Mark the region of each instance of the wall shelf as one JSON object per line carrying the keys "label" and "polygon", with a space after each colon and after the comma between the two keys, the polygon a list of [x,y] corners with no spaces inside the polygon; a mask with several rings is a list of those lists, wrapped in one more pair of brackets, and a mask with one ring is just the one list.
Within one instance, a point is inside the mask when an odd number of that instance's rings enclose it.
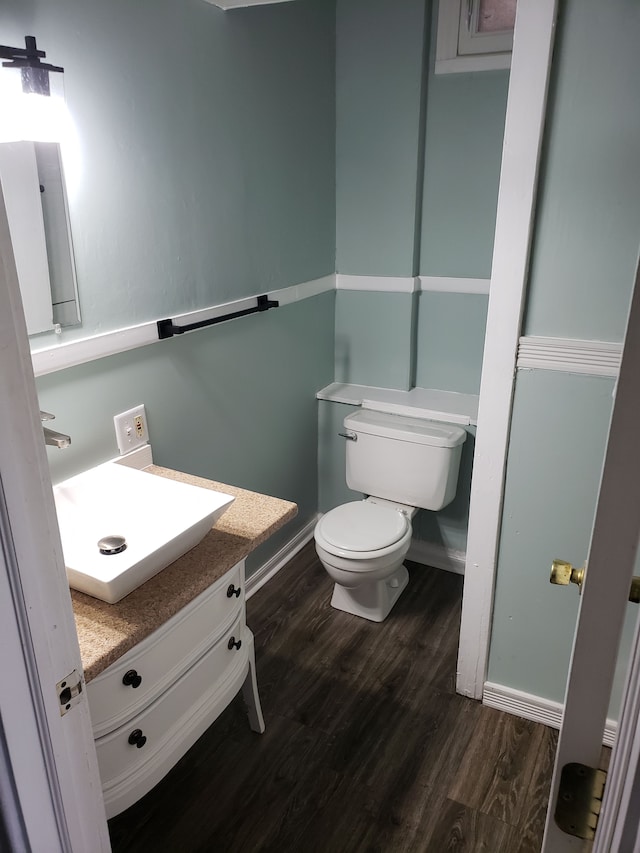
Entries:
{"label": "wall shelf", "polygon": [[479,395],[459,393],[435,389],[416,388],[406,391],[368,386],[339,383],[332,383],[316,393],[316,399],[348,404],[382,412],[436,420],[463,425],[477,425]]}

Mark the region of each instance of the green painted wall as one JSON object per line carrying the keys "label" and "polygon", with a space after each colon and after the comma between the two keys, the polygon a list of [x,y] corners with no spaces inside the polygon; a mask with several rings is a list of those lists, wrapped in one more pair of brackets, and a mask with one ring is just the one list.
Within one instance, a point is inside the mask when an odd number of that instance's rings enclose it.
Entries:
{"label": "green painted wall", "polygon": [[640,170],[637,163],[640,146],[640,100],[638,46],[640,31],[640,6],[621,0],[605,4],[592,0],[561,3],[557,42],[559,47],[550,95],[551,122],[547,130],[525,327],[527,334],[616,341],[623,339],[637,257],[640,228]]}
{"label": "green painted wall", "polygon": [[336,33],[336,269],[343,274],[405,276],[414,274],[416,210],[419,203],[420,147],[423,53],[425,22],[425,0],[337,0]]}
{"label": "green painted wall", "polygon": [[431,292],[422,292],[419,297],[417,333],[416,382],[417,387],[432,388],[475,394],[479,393],[488,303],[488,296],[475,294],[462,294]]}
{"label": "green painted wall", "polygon": [[338,290],[336,296],[335,341],[336,347],[335,381],[341,382],[409,390],[413,385],[412,361],[415,344],[413,331],[415,294]]}
{"label": "green painted wall", "polygon": [[437,4],[433,3],[426,117],[426,134],[420,260],[421,275],[490,278],[503,137],[509,76],[508,71],[438,75],[434,74]]}
{"label": "green painted wall", "polygon": [[314,392],[331,381],[333,372],[333,333],[334,293],[328,293],[266,313],[248,317],[41,377],[37,382],[40,407],[57,415],[56,428],[73,436],[69,449],[47,448],[54,483],[117,455],[112,416],[137,404],[145,403],[155,463],[297,502],[300,515],[249,565],[257,565],[315,515],[317,504],[317,412]]}
{"label": "green painted wall", "polygon": [[[336,143],[337,271],[357,275],[408,276],[416,274],[457,277],[490,277],[490,272],[509,72],[434,75],[437,3],[414,0],[400,4],[387,0],[338,0],[336,64],[337,118]],[[409,335],[401,343],[397,339],[399,313],[404,312],[407,300],[397,294],[387,298],[388,310],[380,293],[339,294],[336,307],[336,379],[405,389],[407,380],[420,386],[472,392],[478,392],[486,314],[487,298],[452,294],[423,294],[411,303],[413,317],[401,320]]]}
{"label": "green painted wall", "polygon": [[[490,277],[490,272],[509,72],[436,76],[434,70],[437,2],[378,0],[338,0],[336,61],[337,119],[336,141],[337,271],[355,275],[410,276],[416,274],[458,277]],[[423,293],[418,296],[341,291],[336,299],[336,380],[401,389],[417,386],[472,393],[479,390],[487,306],[487,297],[444,293]],[[460,479],[461,500],[449,516],[429,520],[420,516],[415,526],[417,536],[461,550],[465,549],[473,441],[469,443]],[[341,426],[343,406],[329,414],[320,407],[321,457],[333,455],[332,464],[320,465],[321,505],[324,510],[347,498],[341,441],[327,436],[323,451],[322,425],[331,422],[335,434]]]}
{"label": "green painted wall", "polygon": [[437,3],[426,0],[338,0],[336,74],[337,99],[336,172],[337,198],[337,271],[357,275],[409,276],[414,274],[489,278],[490,272],[509,73],[505,71],[446,75],[434,75]]}
{"label": "green painted wall", "polygon": [[318,439],[319,501],[318,510],[323,513],[343,503],[361,499],[362,495],[349,489],[345,481],[345,439],[337,434],[344,431],[343,421],[346,416],[354,412],[353,406],[325,401],[318,401]]}
{"label": "green painted wall", "polygon": [[[409,276],[416,274],[481,278],[490,276],[509,72],[434,76],[436,2],[379,0],[337,0],[336,67],[336,265],[338,272],[356,275]],[[336,381],[403,389],[417,386],[472,393],[479,391],[487,307],[487,297],[446,293],[392,294],[340,291],[336,300]],[[323,511],[353,497],[344,483],[344,447],[336,436],[348,407],[320,403],[320,507]],[[460,493],[453,506],[437,514],[421,513],[414,523],[416,538],[465,550],[474,441],[468,441],[460,477]]]}
{"label": "green painted wall", "polygon": [[612,403],[614,380],[546,371],[519,371],[516,388],[508,460],[490,656],[489,680],[562,702],[579,600],[572,589],[560,589],[549,584],[550,563],[555,556],[578,563],[587,557]]}
{"label": "green painted wall", "polygon": [[336,295],[336,351],[335,381],[405,390],[415,386],[475,394],[479,392],[488,302],[486,295],[431,292],[416,294],[339,290]]}
{"label": "green painted wall", "polygon": [[[82,177],[70,203],[83,325],[61,339],[87,336],[317,278],[335,271],[335,2],[316,0],[225,12],[201,0],[121,0],[79,8],[73,0],[6,0],[0,7],[2,42],[20,44],[25,33],[34,33],[51,61],[65,65],[65,96],[82,144]],[[73,444],[67,451],[48,450],[54,481],[116,455],[112,416],[139,402],[146,404],[155,459],[157,463],[294,500],[299,504],[300,516],[253,558],[256,566],[315,515],[317,504],[317,416],[314,392],[333,379],[334,294],[328,294],[291,306],[101,360],[39,379],[40,406],[55,413],[59,430],[72,434]]]}
{"label": "green painted wall", "polygon": [[75,0],[4,0],[0,7],[2,43],[21,43],[25,33],[35,33],[49,59],[64,66],[66,102],[78,130],[82,151],[82,173],[78,190],[70,200],[83,326],[62,337],[84,336],[297,283],[332,273],[335,268],[335,4],[330,0],[312,0],[225,12],[201,0],[116,0],[79,6]]}
{"label": "green painted wall", "polygon": [[[611,412],[614,380],[546,371],[521,371],[518,375],[508,461],[503,522],[498,568],[488,680],[558,702],[563,702],[579,602],[577,590],[552,586],[548,581],[551,561],[556,556],[580,564],[587,558]],[[629,650],[638,613],[636,605],[629,605],[609,713],[613,718],[617,716]],[[563,416],[548,416],[555,411]]]}
{"label": "green painted wall", "polygon": [[[509,75],[509,71],[438,75],[434,73],[438,5],[435,1],[432,6],[426,104],[426,121],[420,238],[420,274],[428,276],[490,278]],[[420,296],[417,323],[416,386],[469,393],[479,392],[488,298],[477,295],[423,292]]]}
{"label": "green painted wall", "polygon": [[[636,164],[640,143],[640,99],[637,83],[639,71],[640,7],[620,0],[604,5],[594,0],[569,0],[561,5],[553,69],[527,311],[526,332],[530,334],[612,340],[622,339],[634,275],[640,230],[640,175]],[[548,584],[549,561],[557,555],[577,564],[587,556],[612,403],[613,380],[541,371],[518,371],[508,461],[488,678],[493,681],[557,701],[563,700],[578,603],[577,596]],[[625,645],[619,657],[610,714],[616,717],[632,624],[638,613],[631,610],[625,628]]]}

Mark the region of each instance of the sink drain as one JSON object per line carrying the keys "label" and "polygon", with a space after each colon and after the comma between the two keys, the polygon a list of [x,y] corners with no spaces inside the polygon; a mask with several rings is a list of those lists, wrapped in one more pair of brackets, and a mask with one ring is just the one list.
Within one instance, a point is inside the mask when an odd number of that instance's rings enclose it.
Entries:
{"label": "sink drain", "polygon": [[118,535],[110,535],[102,538],[97,543],[100,553],[106,555],[112,555],[120,553],[127,548],[127,543],[125,537]]}

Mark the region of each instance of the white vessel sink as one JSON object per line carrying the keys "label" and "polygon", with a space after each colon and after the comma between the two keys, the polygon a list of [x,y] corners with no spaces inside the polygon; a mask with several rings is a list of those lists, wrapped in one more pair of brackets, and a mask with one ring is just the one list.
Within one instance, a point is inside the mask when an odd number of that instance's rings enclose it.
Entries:
{"label": "white vessel sink", "polygon": [[[234,500],[230,495],[182,483],[109,461],[61,483],[53,488],[69,586],[110,603],[115,603],[198,544]],[[101,553],[100,547],[114,552],[121,543],[123,537],[127,548],[115,553]],[[105,543],[104,538],[116,537]]]}

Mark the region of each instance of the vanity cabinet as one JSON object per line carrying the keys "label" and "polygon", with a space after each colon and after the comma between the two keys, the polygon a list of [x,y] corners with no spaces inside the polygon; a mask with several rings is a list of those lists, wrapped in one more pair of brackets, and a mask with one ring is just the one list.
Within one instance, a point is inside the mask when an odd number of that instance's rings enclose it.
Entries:
{"label": "vanity cabinet", "polygon": [[264,726],[257,689],[253,636],[245,621],[244,566],[243,560],[163,625],[88,683],[87,690],[107,816],[112,817],[129,807],[153,787],[206,730],[242,688],[251,726],[254,731],[263,732]]}

